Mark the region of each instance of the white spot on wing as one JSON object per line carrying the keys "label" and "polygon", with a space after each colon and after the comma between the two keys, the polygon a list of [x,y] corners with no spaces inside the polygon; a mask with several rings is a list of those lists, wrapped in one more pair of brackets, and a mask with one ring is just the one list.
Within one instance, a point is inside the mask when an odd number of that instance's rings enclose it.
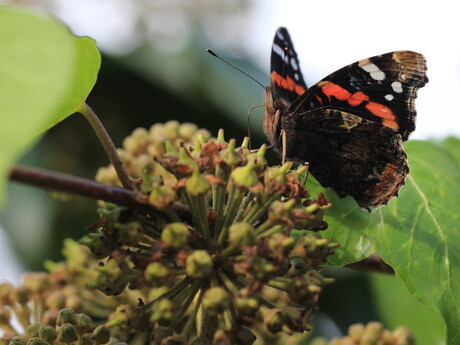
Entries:
{"label": "white spot on wing", "polygon": [[277,31],[277,36],[280,40],[284,40],[285,39],[283,35],[282,35],[280,31]]}
{"label": "white spot on wing", "polygon": [[299,71],[299,65],[298,67],[297,62],[295,58],[291,58],[290,60],[292,68],[297,71],[298,69]]}
{"label": "white spot on wing", "polygon": [[385,99],[389,101],[392,101],[394,98],[395,97],[391,94],[387,94],[386,96],[385,94]]}
{"label": "white spot on wing", "polygon": [[299,81],[299,74],[297,73],[294,74],[294,79],[297,81]]}
{"label": "white spot on wing", "polygon": [[384,72],[379,70],[379,71],[372,72],[370,73],[371,77],[375,80],[379,80],[380,81],[385,79],[385,74]]}
{"label": "white spot on wing", "polygon": [[394,92],[399,93],[403,92],[402,84],[399,82],[398,81],[394,81],[391,85],[391,86],[394,91]]}
{"label": "white spot on wing", "polygon": [[280,59],[284,59],[285,55],[285,53],[283,49],[277,44],[273,44],[273,48],[272,46],[273,52],[274,52],[282,58]]}
{"label": "white spot on wing", "polygon": [[385,78],[385,74],[384,72],[380,70],[378,66],[371,62],[368,62],[368,60],[363,61],[365,62],[364,64],[360,65],[361,68],[367,72],[370,73],[371,77],[375,80],[384,80]]}

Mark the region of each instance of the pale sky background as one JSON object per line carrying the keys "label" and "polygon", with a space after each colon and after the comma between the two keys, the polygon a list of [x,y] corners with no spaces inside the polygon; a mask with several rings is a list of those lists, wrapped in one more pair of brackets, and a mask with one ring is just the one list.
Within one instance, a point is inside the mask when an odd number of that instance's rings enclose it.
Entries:
{"label": "pale sky background", "polygon": [[[459,1],[391,0],[380,2],[357,0],[304,1],[300,0],[257,0],[246,17],[234,20],[234,24],[248,28],[246,37],[234,37],[262,67],[268,72],[271,43],[277,27],[284,26],[288,28],[300,58],[302,70],[308,86],[345,65],[364,58],[396,50],[413,50],[424,54],[427,60],[429,83],[420,91],[416,103],[418,113],[417,128],[411,138],[423,139],[451,135],[460,136],[460,111],[455,105],[460,96],[460,5]],[[137,43],[129,36],[130,24],[126,19],[132,10],[121,0],[98,1],[80,0],[72,6],[67,0],[60,0],[59,12],[61,17],[77,34],[90,36],[96,39],[100,48],[110,52],[119,52],[120,47],[126,48]],[[113,10],[113,4],[127,9],[123,12]],[[216,1],[228,7],[231,1]],[[199,0],[196,4],[211,3],[205,0]],[[185,2],[178,0],[172,1],[178,3]]]}

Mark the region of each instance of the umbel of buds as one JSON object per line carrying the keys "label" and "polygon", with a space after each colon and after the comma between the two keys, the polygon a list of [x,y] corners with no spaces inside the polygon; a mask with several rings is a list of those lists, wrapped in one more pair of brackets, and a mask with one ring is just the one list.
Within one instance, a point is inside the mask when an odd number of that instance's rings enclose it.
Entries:
{"label": "umbel of buds", "polygon": [[[292,162],[277,166],[268,166],[265,157],[266,145],[255,152],[249,152],[247,138],[239,148],[233,139],[226,142],[221,130],[216,140],[209,139],[206,133],[188,125],[188,138],[178,144],[182,125],[169,123],[162,134],[157,124],[149,131],[138,129],[125,142],[125,147],[120,153],[128,170],[139,186],[140,196],[149,202],[157,211],[151,213],[104,203],[100,209],[101,218],[91,228],[91,233],[80,241],[91,249],[95,257],[100,260],[97,278],[87,285],[110,295],[118,295],[127,291],[137,291],[142,300],[139,305],[124,305],[111,315],[108,325],[150,332],[151,344],[251,344],[261,333],[255,330],[264,328],[265,332],[290,334],[309,330],[309,322],[322,288],[332,280],[321,276],[320,266],[337,246],[317,234],[328,226],[322,219],[324,210],[330,206],[322,194],[313,200],[302,182],[308,170],[305,166],[295,167]],[[111,177],[105,180],[109,166],[98,173],[99,181],[111,184],[119,184]],[[155,142],[156,135],[165,143],[163,153]]]}
{"label": "umbel of buds", "polygon": [[394,331],[390,331],[384,328],[382,324],[378,322],[371,322],[366,325],[360,324],[355,324],[349,327],[348,335],[343,337],[333,339],[329,342],[319,338],[315,339],[312,344],[317,345],[356,345],[360,344],[373,345],[415,345],[415,341],[413,336],[409,330],[405,327],[396,328]]}

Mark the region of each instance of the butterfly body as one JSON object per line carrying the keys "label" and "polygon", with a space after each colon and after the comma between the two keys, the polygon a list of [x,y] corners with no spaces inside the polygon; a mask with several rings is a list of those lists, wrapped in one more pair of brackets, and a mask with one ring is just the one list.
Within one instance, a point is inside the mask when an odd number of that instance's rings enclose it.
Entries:
{"label": "butterfly body", "polygon": [[298,59],[287,30],[281,27],[276,33],[272,51],[270,83],[265,92],[266,111],[263,126],[270,143],[287,159],[296,161],[309,162],[310,171],[323,186],[333,188],[341,198],[351,194],[361,207],[384,205],[399,192],[409,170],[403,144],[415,127],[416,114],[414,104],[417,90],[427,82],[425,58],[420,54],[408,51],[393,52],[358,61],[335,72],[309,88],[305,84],[299,65]]}

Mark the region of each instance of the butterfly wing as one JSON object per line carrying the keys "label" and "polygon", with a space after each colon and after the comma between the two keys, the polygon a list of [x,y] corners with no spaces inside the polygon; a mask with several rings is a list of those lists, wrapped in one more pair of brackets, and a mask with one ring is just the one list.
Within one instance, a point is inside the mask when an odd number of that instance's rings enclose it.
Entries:
{"label": "butterfly wing", "polygon": [[426,74],[426,61],[422,54],[410,51],[396,51],[361,60],[345,67],[333,73],[314,85],[300,97],[291,103],[288,112],[299,114],[309,110],[321,108],[334,109],[350,113],[371,121],[377,122],[401,134],[403,141],[407,140],[410,134],[414,131],[416,114],[414,102],[419,88],[423,87],[428,81]]}
{"label": "butterfly wing", "polygon": [[272,95],[274,100],[282,101],[285,104],[290,104],[296,100],[300,95],[304,94],[307,89],[300,67],[297,55],[288,32],[284,27],[280,27],[276,32],[272,47],[271,58],[271,66],[270,83]]}
{"label": "butterfly wing", "polygon": [[409,51],[398,51],[380,55],[358,61],[339,70],[307,89],[299,67],[299,62],[287,29],[281,28],[276,33],[271,56],[271,78],[270,89],[273,100],[273,111],[269,108],[264,119],[264,129],[272,144],[280,151],[282,150],[280,137],[284,134],[286,145],[286,155],[288,159],[310,162],[310,171],[323,186],[332,188],[342,197],[349,195],[353,196],[361,207],[385,205],[392,197],[397,195],[409,170],[405,153],[402,144],[415,129],[416,112],[414,104],[418,89],[424,86],[428,81],[426,74],[426,62],[422,54]]}
{"label": "butterfly wing", "polygon": [[324,108],[310,111],[292,118],[287,117],[283,119],[283,127],[296,129],[288,133],[289,147],[288,157],[293,157],[310,163],[310,171],[322,185],[334,189],[340,197],[352,195],[361,207],[385,205],[392,197],[397,195],[409,170],[405,153],[403,149],[401,135],[393,130],[376,122],[339,110]]}

